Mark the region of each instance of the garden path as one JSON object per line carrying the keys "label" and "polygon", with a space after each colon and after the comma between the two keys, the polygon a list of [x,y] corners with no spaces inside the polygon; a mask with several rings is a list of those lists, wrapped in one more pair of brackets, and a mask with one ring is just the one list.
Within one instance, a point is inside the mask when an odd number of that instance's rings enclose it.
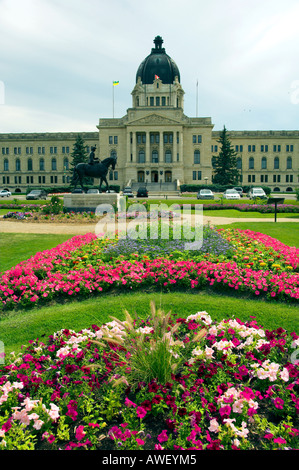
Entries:
{"label": "garden path", "polygon": [[[94,222],[89,224],[59,223],[33,223],[21,221],[3,221],[3,218],[0,222],[0,233],[16,233],[20,232],[24,233],[47,234],[68,234],[79,235],[95,231],[96,224]],[[236,222],[273,222],[273,218],[236,218],[216,217],[204,216],[203,219],[204,224],[208,223],[213,226],[229,224]],[[298,219],[286,218],[279,218],[276,223],[283,222],[293,222],[298,223]]]}

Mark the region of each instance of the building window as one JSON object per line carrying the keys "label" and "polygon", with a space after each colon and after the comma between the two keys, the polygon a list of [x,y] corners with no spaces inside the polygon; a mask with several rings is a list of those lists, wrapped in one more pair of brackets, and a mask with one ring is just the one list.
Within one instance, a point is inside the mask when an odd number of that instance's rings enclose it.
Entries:
{"label": "building window", "polygon": [[211,151],[217,153],[218,151],[218,145],[212,145],[211,147]]}
{"label": "building window", "polygon": [[57,147],[55,147],[51,146],[50,149],[50,154],[57,154]]}
{"label": "building window", "polygon": [[16,171],[21,171],[21,164],[20,159],[17,159],[16,162]]}
{"label": "building window", "polygon": [[5,147],[2,147],[2,154],[5,155],[9,155],[9,148]]}
{"label": "building window", "polygon": [[62,153],[65,154],[69,154],[69,147],[67,146],[68,147],[63,146],[62,149]]}
{"label": "building window", "polygon": [[199,143],[203,142],[202,141],[202,136],[200,135],[193,135],[192,140],[194,144]]}
{"label": "building window", "polygon": [[268,145],[261,145],[261,152],[263,153],[266,152],[264,153],[268,152]]}
{"label": "building window", "polygon": [[68,158],[64,158],[64,164],[63,162],[64,168],[64,170],[69,170],[69,162]]}
{"label": "building window", "polygon": [[45,163],[43,158],[42,157],[39,161],[39,169],[40,171],[44,171],[45,169]]}
{"label": "building window", "polygon": [[45,147],[38,147],[38,154],[43,154],[44,156],[45,152]]}
{"label": "building window", "polygon": [[248,152],[255,152],[255,145],[248,145]]}
{"label": "building window", "polygon": [[292,169],[292,157],[288,157],[287,160],[287,169]]}
{"label": "building window", "polygon": [[172,161],[172,154],[170,150],[166,150],[165,155],[165,163],[171,163]]}
{"label": "building window", "polygon": [[286,151],[289,152],[293,152],[293,145],[286,145]]}
{"label": "building window", "polygon": [[57,163],[56,158],[53,158],[51,162],[51,167],[52,171],[56,171],[57,169]]}
{"label": "building window", "polygon": [[215,170],[217,158],[214,156],[213,155],[211,162],[213,170],[214,168]]}
{"label": "building window", "polygon": [[249,159],[249,169],[254,169],[254,159],[255,158],[251,157]]}
{"label": "building window", "polygon": [[166,97],[162,97],[162,106],[166,106]]}
{"label": "building window", "polygon": [[150,106],[154,106],[154,97],[150,97]]}
{"label": "building window", "polygon": [[194,153],[194,164],[200,164],[200,152],[199,150],[195,150]]}
{"label": "building window", "polygon": [[14,154],[16,155],[20,155],[21,153],[21,147],[14,147]]}
{"label": "building window", "polygon": [[27,161],[27,170],[29,171],[33,171],[33,163],[31,158],[30,157]]}
{"label": "building window", "polygon": [[261,169],[267,169],[267,159],[266,157],[262,157],[261,164]]}
{"label": "building window", "polygon": [[5,159],[4,162],[4,171],[9,171],[9,163],[8,159]]}
{"label": "building window", "polygon": [[152,152],[152,163],[158,163],[159,161],[158,152],[159,151],[155,150]]}
{"label": "building window", "polygon": [[274,160],[274,169],[279,169],[279,157],[275,157]]}
{"label": "building window", "polygon": [[145,153],[142,149],[140,152],[139,150],[138,159],[138,163],[145,163]]}
{"label": "building window", "polygon": [[273,151],[276,152],[280,152],[281,150],[281,145],[275,145],[277,144],[273,145]]}
{"label": "building window", "polygon": [[33,153],[33,147],[26,147],[26,152],[27,156],[28,154],[32,155]]}

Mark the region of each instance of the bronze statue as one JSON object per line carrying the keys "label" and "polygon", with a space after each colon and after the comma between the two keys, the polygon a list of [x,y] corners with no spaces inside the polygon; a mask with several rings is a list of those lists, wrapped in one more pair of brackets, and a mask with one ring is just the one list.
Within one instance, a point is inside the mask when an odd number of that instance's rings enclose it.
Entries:
{"label": "bronze statue", "polygon": [[92,164],[88,163],[78,163],[74,169],[73,176],[71,184],[74,184],[74,188],[75,190],[78,182],[85,193],[83,185],[83,178],[84,176],[96,178],[100,179],[99,191],[102,192],[101,186],[104,181],[105,183],[107,192],[109,192],[109,185],[106,177],[110,166],[111,166],[114,171],[117,161],[117,157],[109,157],[102,161],[97,160],[93,158],[94,154],[95,147],[92,147],[92,151],[89,159],[94,161]]}
{"label": "bronze statue", "polygon": [[96,163],[99,163],[99,159],[97,158],[95,158],[95,154],[96,146],[92,146],[91,149],[91,151],[89,157],[88,164],[93,165]]}

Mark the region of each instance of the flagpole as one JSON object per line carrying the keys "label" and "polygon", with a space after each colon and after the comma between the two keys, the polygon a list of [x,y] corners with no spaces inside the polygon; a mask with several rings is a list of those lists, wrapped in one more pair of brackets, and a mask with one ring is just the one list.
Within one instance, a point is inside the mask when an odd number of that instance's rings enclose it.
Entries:
{"label": "flagpole", "polygon": [[114,117],[114,84],[112,81],[112,90],[113,94],[112,92],[113,96],[113,119]]}
{"label": "flagpole", "polygon": [[196,117],[198,117],[198,80],[197,78],[196,89]]}

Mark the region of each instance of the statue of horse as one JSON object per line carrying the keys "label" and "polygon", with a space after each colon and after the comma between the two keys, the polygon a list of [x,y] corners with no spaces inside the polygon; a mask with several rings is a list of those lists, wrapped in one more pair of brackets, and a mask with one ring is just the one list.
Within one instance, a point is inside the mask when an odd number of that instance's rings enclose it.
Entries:
{"label": "statue of horse", "polygon": [[105,182],[107,192],[109,192],[109,185],[106,177],[110,166],[111,166],[114,171],[117,162],[117,158],[113,157],[109,157],[104,160],[100,162],[92,164],[80,163],[75,166],[71,185],[74,184],[74,188],[75,190],[78,182],[85,193],[83,185],[83,176],[91,177],[100,179],[99,191],[102,192],[102,183]]}

